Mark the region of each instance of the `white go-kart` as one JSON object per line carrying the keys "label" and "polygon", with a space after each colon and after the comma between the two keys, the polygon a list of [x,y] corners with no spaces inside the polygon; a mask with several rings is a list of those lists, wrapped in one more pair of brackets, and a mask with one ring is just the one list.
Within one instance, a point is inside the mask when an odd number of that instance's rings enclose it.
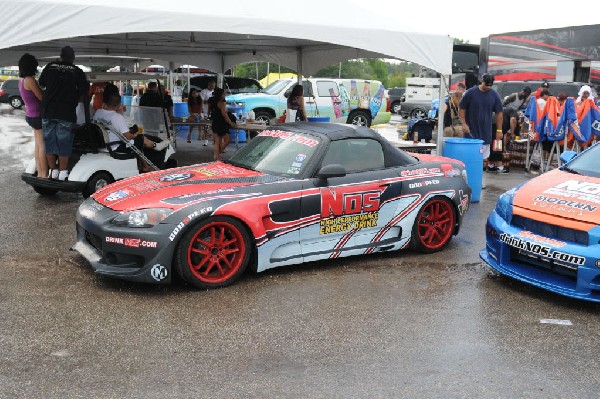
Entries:
{"label": "white go-kart", "polygon": [[[129,147],[134,151],[121,152],[111,149],[116,144],[127,141],[123,136],[115,132],[121,141],[111,143],[108,138],[108,132],[112,127],[99,123],[92,123],[79,127],[76,131],[72,154],[69,160],[69,175],[67,180],[63,181],[37,178],[35,159],[30,160],[25,171],[21,176],[22,180],[33,187],[36,192],[43,195],[52,195],[60,191],[82,193],[84,197],[88,197],[96,191],[105,186],[118,180],[137,175],[139,174],[137,157],[144,157],[143,153],[133,146]],[[156,169],[165,169],[178,166],[176,160],[171,158],[175,151],[174,145],[170,144],[161,151],[165,156],[161,163],[156,165],[149,163]],[[159,137],[149,135],[145,137],[157,142],[162,141]]]}

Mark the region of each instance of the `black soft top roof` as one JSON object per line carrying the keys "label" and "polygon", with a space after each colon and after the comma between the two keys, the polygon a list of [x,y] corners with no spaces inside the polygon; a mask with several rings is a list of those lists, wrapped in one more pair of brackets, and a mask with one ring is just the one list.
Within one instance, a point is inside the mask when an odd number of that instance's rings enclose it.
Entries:
{"label": "black soft top roof", "polygon": [[398,166],[402,166],[419,163],[418,159],[395,147],[387,140],[380,135],[369,128],[350,124],[309,122],[296,122],[277,125],[272,126],[272,129],[279,129],[291,132],[306,133],[319,137],[324,141],[334,141],[353,138],[366,138],[373,139],[381,143],[384,154],[386,167]]}

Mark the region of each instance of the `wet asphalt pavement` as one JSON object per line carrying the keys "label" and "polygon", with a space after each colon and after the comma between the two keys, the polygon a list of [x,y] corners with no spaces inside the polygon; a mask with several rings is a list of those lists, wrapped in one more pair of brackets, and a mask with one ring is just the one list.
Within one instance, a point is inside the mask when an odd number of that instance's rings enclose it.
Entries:
{"label": "wet asphalt pavement", "polygon": [[[96,276],[80,257],[68,249],[75,241],[74,215],[82,196],[62,193],[49,197],[39,196],[19,178],[33,149],[32,136],[22,113],[2,104],[0,108],[0,327],[0,398],[549,398],[594,398],[600,390],[599,358],[600,336],[600,306],[568,299],[496,275],[479,260],[478,253],[484,246],[484,223],[499,194],[527,177],[520,169],[508,175],[486,175],[480,203],[471,204],[461,231],[443,252],[423,256],[409,251],[312,263],[246,276],[226,289],[200,291],[179,283],[169,286],[140,285]],[[210,159],[211,147],[179,140],[179,157],[186,162]],[[573,325],[540,324],[541,319],[569,320]]]}

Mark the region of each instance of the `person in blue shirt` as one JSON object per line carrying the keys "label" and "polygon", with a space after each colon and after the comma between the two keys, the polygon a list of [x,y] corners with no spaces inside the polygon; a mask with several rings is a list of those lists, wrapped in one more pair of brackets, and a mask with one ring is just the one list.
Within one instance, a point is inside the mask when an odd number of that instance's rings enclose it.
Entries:
{"label": "person in blue shirt", "polygon": [[[483,154],[484,162],[490,157],[490,145],[493,139],[502,140],[502,132],[503,110],[501,98],[497,92],[491,88],[495,78],[489,74],[484,74],[480,84],[469,89],[465,92],[459,104],[459,116],[461,120],[465,137],[470,137],[483,140]],[[488,164],[488,171],[499,171],[493,161]],[[497,128],[495,134],[493,134],[494,117],[495,112],[495,125]]]}

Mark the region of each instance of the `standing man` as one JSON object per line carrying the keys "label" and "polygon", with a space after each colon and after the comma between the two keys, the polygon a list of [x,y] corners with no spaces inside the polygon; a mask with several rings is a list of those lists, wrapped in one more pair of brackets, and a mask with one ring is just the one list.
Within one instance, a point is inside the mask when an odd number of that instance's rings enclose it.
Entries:
{"label": "standing man", "polygon": [[130,80],[127,80],[124,87],[124,95],[127,96],[133,96],[133,87]]}
{"label": "standing man", "polygon": [[543,90],[548,90],[548,92],[550,88],[550,84],[546,81],[544,80],[537,89],[535,93],[535,98],[538,99],[539,99]]}
{"label": "standing man", "polygon": [[154,81],[150,81],[147,86],[147,88],[142,95],[140,99],[139,106],[146,107],[162,107],[162,100],[160,95],[158,92],[158,84]]}
{"label": "standing man", "polygon": [[[208,119],[209,107],[209,100],[213,95],[214,90],[216,86],[216,80],[212,79],[208,81],[208,87],[200,91],[200,97],[202,101],[202,107],[203,117]],[[203,125],[203,130],[205,141],[202,146],[208,146],[208,125],[205,129]]]}
{"label": "standing man", "polygon": [[69,45],[61,50],[59,61],[48,63],[42,72],[39,80],[40,86],[44,88],[42,103],[42,126],[48,163],[50,170],[49,177],[65,181],[68,177],[68,161],[71,154],[73,141],[72,127],[76,121],[76,109],[80,98],[88,89],[88,84],[85,75],[81,69],[73,64],[75,57],[74,51]]}
{"label": "standing man", "polygon": [[[491,88],[495,78],[489,74],[484,74],[480,84],[469,89],[465,92],[459,104],[459,114],[465,135],[470,134],[473,138],[483,140],[483,157],[485,161],[490,156],[490,147],[493,137],[498,140],[502,140],[502,131],[503,111],[501,98],[497,92]],[[493,163],[488,166],[488,171],[498,171],[498,168]],[[495,112],[496,135],[493,135],[493,116]]]}

